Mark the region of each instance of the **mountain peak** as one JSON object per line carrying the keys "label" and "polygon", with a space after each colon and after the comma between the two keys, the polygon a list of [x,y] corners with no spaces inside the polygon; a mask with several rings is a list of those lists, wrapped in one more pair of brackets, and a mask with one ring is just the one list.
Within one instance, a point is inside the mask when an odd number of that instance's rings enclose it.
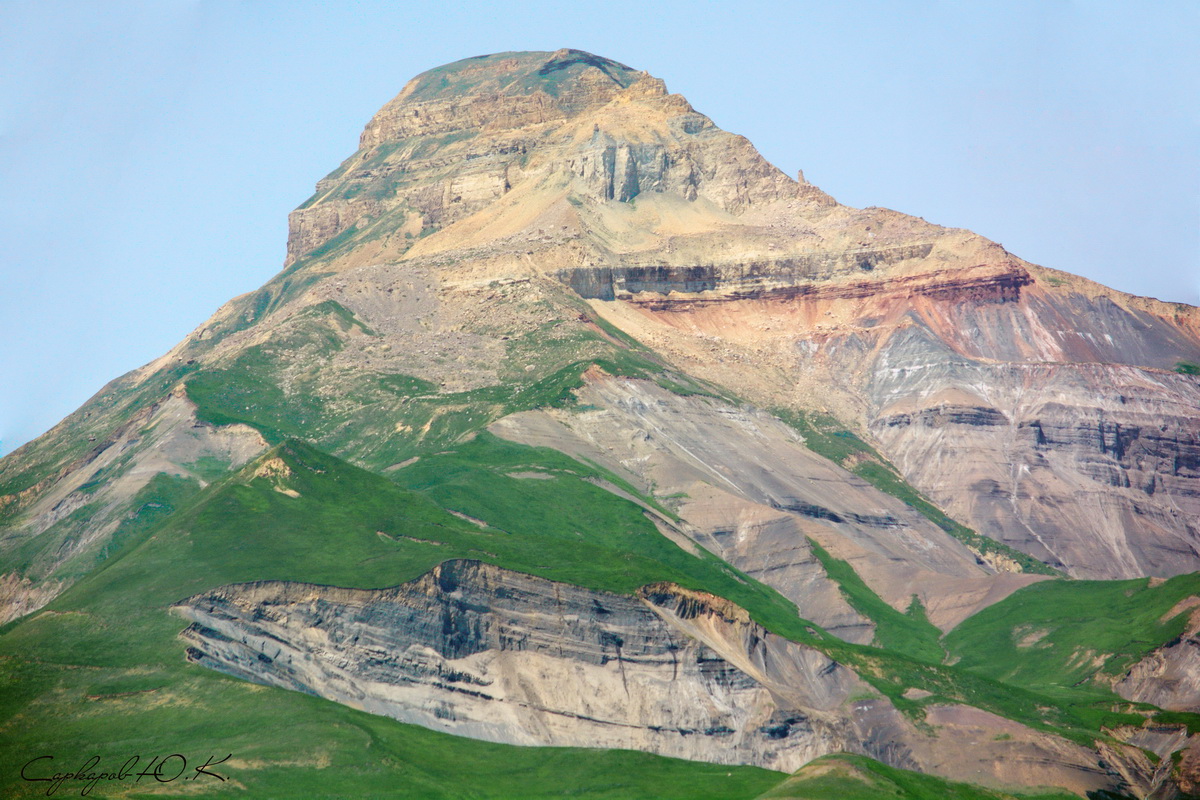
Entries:
{"label": "mountain peak", "polygon": [[[834,202],[814,187],[801,187],[764,160],[746,139],[720,130],[679,95],[668,94],[664,81],[612,60],[579,50],[563,49],[553,52],[506,52],[461,60],[417,75],[371,119],[363,132],[358,151],[318,184],[316,193],[290,216],[287,267],[306,257],[322,258],[371,243],[342,266],[430,254],[451,248],[492,246],[503,239],[514,252],[530,253],[530,236],[542,245],[547,224],[563,240],[577,237],[594,258],[577,249],[573,258],[591,263],[609,250],[652,245],[658,234],[605,204],[629,202],[640,196],[667,202],[668,228],[711,233],[751,206],[784,198],[825,206]],[[462,222],[452,236],[420,241]]]}
{"label": "mountain peak", "polygon": [[649,79],[658,94],[666,94],[662,82],[616,61],[579,50],[564,48],[554,52],[539,51],[507,52],[473,57],[431,69],[413,78],[397,96],[375,115],[362,134],[361,147],[366,148],[414,135],[450,133],[491,123],[491,127],[512,127],[570,117],[585,109],[602,105],[633,84]]}
{"label": "mountain peak", "polygon": [[543,51],[507,52],[472,57],[428,70],[410,81],[401,96],[416,100],[447,99],[469,95],[501,94],[515,96],[543,91],[552,96],[557,96],[578,86],[581,81],[595,80],[602,76],[619,88],[626,88],[644,74],[616,61],[580,50],[564,48],[552,53]]}

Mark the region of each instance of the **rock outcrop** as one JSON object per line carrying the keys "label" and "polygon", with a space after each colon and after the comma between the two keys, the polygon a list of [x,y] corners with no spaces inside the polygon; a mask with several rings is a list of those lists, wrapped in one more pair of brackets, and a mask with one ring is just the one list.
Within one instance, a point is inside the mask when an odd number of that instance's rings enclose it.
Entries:
{"label": "rock outcrop", "polygon": [[[650,587],[639,599],[590,591],[470,562],[447,562],[413,583],[378,592],[278,583],[229,587],[189,599],[175,608],[194,622],[185,632],[189,660],[251,680],[305,691],[405,721],[476,738],[517,744],[630,748],[719,763],[757,764],[790,772],[818,755],[846,748],[850,722],[844,703],[867,687],[854,673],[817,652],[764,633],[741,613],[732,643],[714,641],[728,624],[711,609],[712,596],[683,593],[671,586]],[[680,631],[679,618],[710,623],[708,642]],[[733,647],[740,665],[721,656]]]}
{"label": "rock outcrop", "polygon": [[[1200,713],[1200,612],[1193,610],[1181,636],[1152,652],[1129,669],[1114,685],[1114,690],[1123,697],[1139,702],[1148,703],[1168,710]],[[1200,605],[1200,598],[1192,597],[1186,599],[1165,614],[1164,618],[1172,617],[1181,612]]]}
{"label": "rock outcrop", "polygon": [[662,81],[607,59],[570,49],[550,53],[505,53],[460,61],[417,76],[371,120],[362,134],[359,151],[319,184],[315,196],[289,217],[288,265],[351,230],[374,231],[384,237],[419,236],[476,214],[517,188],[522,204],[543,204],[532,196],[568,190],[592,203],[629,203],[641,195],[670,194],[692,201],[703,200],[734,213],[767,197],[804,195],[818,202],[827,201],[819,191],[796,192],[795,185],[760,157],[745,139],[722,132],[678,95],[669,95]]}
{"label": "rock outcrop", "polygon": [[665,583],[642,587],[636,598],[586,590],[470,561],[454,561],[396,588],[372,591],[275,582],[229,586],[186,599],[174,608],[193,623],[182,633],[190,661],[249,680],[306,692],[431,728],[487,740],[522,744],[629,748],[718,763],[752,764],[790,772],[825,753],[853,751],[899,766],[995,785],[1058,785],[1078,792],[1145,788],[1134,751],[1115,748],[1105,756],[967,706],[933,706],[928,711],[929,726],[917,727],[852,671],[819,651],[765,632],[743,609],[714,596]]}
{"label": "rock outcrop", "polygon": [[1094,286],[1070,283],[983,246],[973,257],[1000,263],[947,269],[936,262],[953,256],[940,249],[960,244],[942,241],[927,258],[907,260],[888,275],[889,268],[750,291],[733,282],[634,293],[622,299],[592,301],[612,321],[686,365],[765,403],[794,404],[827,410],[860,427],[914,486],[971,527],[1078,577],[1105,578],[1173,575],[1200,569],[1200,412],[1200,380],[1174,371],[1175,364],[1200,360],[1195,309],[1122,296]]}

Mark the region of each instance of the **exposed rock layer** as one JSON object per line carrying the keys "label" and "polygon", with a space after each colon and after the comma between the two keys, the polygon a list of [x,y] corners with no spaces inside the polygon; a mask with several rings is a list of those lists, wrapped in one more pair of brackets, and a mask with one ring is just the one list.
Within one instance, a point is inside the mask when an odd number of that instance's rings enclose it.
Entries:
{"label": "exposed rock layer", "polygon": [[[223,421],[264,412],[337,455],[378,470],[404,463],[422,448],[450,448],[488,425],[518,440],[548,444],[609,466],[647,494],[675,495],[681,524],[658,523],[683,547],[700,543],[795,599],[808,615],[856,642],[873,634],[814,558],[808,536],[851,563],[873,590],[898,609],[916,593],[943,628],[1014,590],[1026,578],[996,575],[902,504],[810,453],[764,412],[590,375],[576,409],[513,412],[512,387],[544,387],[631,334],[684,372],[718,383],[759,406],[827,409],[879,446],[917,487],[960,520],[1081,576],[1165,574],[1197,568],[1197,378],[1173,373],[1177,361],[1200,362],[1200,316],[1194,308],[1131,297],[1026,263],[981,237],[880,208],[851,209],[769,165],[745,139],[720,130],[657,79],[587,53],[561,51],[472,58],[419,76],[366,127],[358,149],[290,219],[288,268],[261,290],[231,301],[169,353],[112,384],[43,438],[0,460],[0,553],[34,566],[4,573],[9,616],[28,612],[59,590],[71,564],[96,557],[136,494],[157,473],[200,479],[202,458],[237,467],[264,445],[251,426],[200,423],[181,381],[228,393],[237,374],[254,383]],[[1150,787],[1154,770],[1136,753],[1087,751],[968,707],[930,706],[938,737],[915,732],[888,703],[845,695],[857,679],[822,682],[823,657],[763,635],[732,610],[667,589],[637,601],[557,587],[484,572],[442,587],[454,568],[387,595],[275,584],[223,589],[192,605],[195,657],[257,680],[292,686],[443,728],[520,742],[601,741],[740,763],[791,764],[833,747],[856,748],[892,763],[1002,784],[1058,784],[1078,791]],[[1194,669],[1183,646],[1141,666],[1122,690],[1176,704],[1192,702],[1179,689]],[[733,757],[711,744],[737,740]],[[587,706],[592,688],[607,706]]]}
{"label": "exposed rock layer", "polygon": [[408,585],[377,592],[274,583],[232,587],[189,599],[177,608],[195,622],[186,632],[189,659],[244,678],[305,691],[427,727],[493,741],[526,744],[631,748],[722,763],[752,763],[788,771],[819,755],[845,748],[843,702],[865,687],[852,672],[816,652],[765,634],[740,616],[748,641],[739,641],[743,664],[770,682],[766,687],[705,643],[684,634],[655,611],[662,605],[692,620],[713,614],[708,596],[687,597],[666,586],[649,589],[646,602],[550,582],[470,562],[450,562]]}
{"label": "exposed rock layer", "polygon": [[446,562],[423,577],[392,589],[371,591],[271,582],[226,587],[184,600],[174,608],[194,623],[183,632],[190,660],[249,680],[312,693],[397,719],[476,738],[523,744],[624,747],[719,763],[753,764],[791,772],[819,755],[840,751],[859,752],[892,764],[995,785],[1059,785],[1075,791],[1143,789],[1145,780],[1130,753],[1113,749],[1107,766],[1097,753],[969,707],[930,706],[927,730],[917,728],[851,671],[820,652],[767,633],[730,602],[668,584],[647,585],[633,598],[581,589],[468,561]]}
{"label": "exposed rock layer", "polygon": [[[747,295],[735,289],[670,294],[643,292],[626,300],[595,304],[610,320],[697,370],[708,369],[714,378],[760,392],[759,397],[825,407],[859,423],[912,484],[971,527],[1080,577],[1109,578],[1180,574],[1200,567],[1200,381],[1168,370],[1178,362],[1200,359],[1193,310],[1175,316],[1168,305],[1057,291],[1020,266],[926,271],[909,264],[905,275],[809,282]],[[790,376],[798,389],[781,391],[774,375]],[[819,393],[819,404],[804,394]]]}

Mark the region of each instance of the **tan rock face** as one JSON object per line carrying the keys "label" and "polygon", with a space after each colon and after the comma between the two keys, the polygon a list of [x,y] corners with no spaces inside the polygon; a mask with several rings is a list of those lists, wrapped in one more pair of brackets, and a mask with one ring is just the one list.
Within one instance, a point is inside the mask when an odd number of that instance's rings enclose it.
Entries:
{"label": "tan rock face", "polygon": [[[404,373],[431,381],[444,393],[486,387],[524,375],[504,337],[554,325],[565,340],[584,330],[573,297],[694,375],[722,384],[753,403],[831,410],[881,449],[916,487],[964,523],[1082,577],[1166,575],[1200,568],[1200,383],[1170,371],[1178,361],[1200,362],[1200,316],[1194,308],[1131,297],[1021,261],[987,239],[883,209],[850,209],[770,166],[745,139],[720,130],[655,78],[588,53],[507,53],[467,60],[419,75],[369,123],[359,148],[292,217],[287,271],[253,297],[236,299],[164,357],[122,379],[43,439],[0,462],[0,481],[18,488],[0,498],[0,511],[27,532],[79,509],[69,497],[91,443],[117,441],[129,419],[165,397],[146,388],[186,368],[219,368],[252,349],[290,340],[308,310],[332,300],[351,312],[373,335],[353,329],[323,361],[297,355],[277,376],[284,388],[311,377],[320,396],[336,396],[351,375]],[[766,566],[788,535],[771,520],[755,518],[766,538],[732,558]],[[880,572],[866,578],[895,603],[903,584]],[[854,539],[840,536],[820,540],[834,553],[855,560]],[[422,435],[398,410],[389,431]],[[355,440],[365,449],[383,433],[372,428]]]}
{"label": "tan rock face", "polygon": [[[688,202],[705,201],[701,217],[723,210],[737,213],[770,197],[806,198],[805,203],[832,202],[811,186],[800,187],[762,159],[745,139],[722,132],[678,95],[669,95],[662,81],[609,60],[572,50],[552,53],[503,54],[461,61],[417,77],[366,126],[358,152],[319,184],[313,198],[290,216],[288,265],[352,228],[375,233],[383,242],[381,251],[397,255],[407,250],[415,237],[483,213],[471,228],[496,217],[495,201],[507,198],[503,211],[526,214],[568,196],[596,203],[628,203],[639,197],[668,194]],[[591,219],[587,207],[567,230],[605,227],[605,219]],[[465,229],[450,241],[455,248],[465,245]],[[422,245],[415,252],[443,249]]]}
{"label": "tan rock face", "polygon": [[[1131,297],[1028,264],[981,237],[882,209],[850,209],[770,166],[745,139],[720,130],[655,78],[588,53],[506,53],[458,62],[418,76],[370,122],[355,153],[293,214],[287,271],[253,297],[236,299],[164,357],[122,379],[48,436],[0,462],[0,481],[17,488],[0,499],[0,510],[28,531],[77,509],[68,498],[87,439],[116,442],[131,416],[164,399],[146,388],[186,369],[221,368],[248,351],[290,340],[310,309],[332,300],[351,312],[372,335],[353,329],[329,355],[285,357],[277,377],[283,388],[311,379],[320,397],[336,397],[352,375],[403,373],[429,380],[442,392],[473,390],[524,375],[504,337],[554,325],[563,340],[582,332],[577,299],[681,367],[759,404],[828,409],[874,442],[918,489],[975,529],[1083,577],[1165,575],[1200,568],[1200,388],[1195,377],[1169,372],[1178,361],[1200,362],[1200,315],[1192,308]],[[765,565],[781,536],[775,524],[762,545],[737,557]],[[830,550],[853,560],[852,536],[823,539]],[[887,575],[867,576],[893,603],[900,589]],[[398,409],[387,431],[422,435]],[[369,451],[383,430],[363,430],[353,447]]]}
{"label": "tan rock face", "polygon": [[[369,711],[460,735],[518,744],[629,748],[721,763],[755,763],[789,771],[820,755],[846,747],[844,700],[866,687],[852,672],[816,652],[766,634],[745,617],[731,621],[708,609],[709,595],[679,599],[673,586],[648,589],[644,600],[578,589],[471,562],[448,562],[416,582],[377,592],[277,583],[230,587],[190,599],[176,608],[195,623],[185,632],[190,660],[243,678],[321,695]],[[684,632],[698,627],[706,632],[698,638]],[[680,623],[680,603],[689,607]],[[783,702],[772,690],[786,689]],[[721,653],[734,653],[734,664]]]}
{"label": "tan rock face", "polygon": [[[481,61],[455,82],[492,81],[469,100],[437,99],[436,103],[516,104],[487,125],[465,125],[485,140],[519,128],[534,135],[511,201],[475,212],[436,236],[437,246],[413,248],[418,254],[451,246],[453,232],[476,236],[522,205],[550,203],[552,186],[578,197],[566,235],[583,237],[577,259],[550,273],[584,297],[636,311],[606,308],[610,317],[698,372],[749,390],[755,399],[831,408],[870,434],[913,484],[975,529],[1082,577],[1168,575],[1200,568],[1200,484],[1200,390],[1194,377],[1163,374],[1180,361],[1200,361],[1200,317],[1193,308],[1130,297],[1027,264],[986,240],[879,209],[849,210],[774,171],[743,140],[724,134],[647,76],[572,62],[584,72],[568,101],[537,100],[540,90],[509,99],[527,66],[510,58],[496,75]],[[363,143],[410,135],[434,76],[419,76],[369,127]],[[561,256],[533,251],[533,265],[561,264]],[[559,52],[545,63],[556,66],[577,57]],[[800,390],[824,386],[819,403]],[[637,216],[617,210],[636,200]]]}

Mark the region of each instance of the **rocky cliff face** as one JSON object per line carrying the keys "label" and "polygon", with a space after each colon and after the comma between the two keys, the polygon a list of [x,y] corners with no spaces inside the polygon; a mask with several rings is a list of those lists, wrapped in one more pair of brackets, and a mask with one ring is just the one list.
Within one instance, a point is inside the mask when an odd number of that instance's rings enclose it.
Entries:
{"label": "rocky cliff face", "polygon": [[[417,76],[371,120],[362,134],[359,151],[318,185],[315,196],[290,216],[288,265],[351,229],[379,235],[387,252],[406,250],[411,239],[475,215],[517,189],[520,203],[539,205],[565,189],[588,201],[629,203],[639,196],[665,194],[705,201],[734,213],[766,198],[798,194],[790,181],[759,157],[746,140],[722,132],[678,95],[669,95],[662,81],[607,59],[570,49],[552,53],[507,53],[464,60]],[[814,190],[807,192],[820,203],[824,196]]]}
{"label": "rocky cliff face", "polygon": [[[371,160],[424,170],[414,153],[434,146],[436,137],[468,137],[486,156],[437,140],[438,168],[411,183],[442,205],[421,210],[420,230],[451,226],[404,252],[409,260],[457,250],[468,242],[500,272],[514,270],[504,253],[520,253],[529,269],[557,278],[611,320],[700,372],[745,389],[759,403],[827,407],[870,436],[915,486],[973,528],[1082,578],[1169,575],[1200,568],[1197,496],[1198,380],[1171,372],[1178,362],[1200,362],[1200,316],[1190,307],[1130,297],[1022,262],[989,241],[881,209],[846,209],[808,185],[779,175],[740,138],[725,134],[650,76],[573,51],[470,60],[419,76],[367,126],[360,153],[321,185],[330,185],[296,219],[325,214],[367,228],[396,211],[358,205],[371,189],[346,200],[344,186],[395,184],[390,171],[354,166]],[[291,259],[337,231],[324,229],[306,245],[294,238]],[[540,231],[535,246],[512,235],[524,225]],[[366,249],[381,256],[397,251],[395,242]],[[462,194],[454,185],[491,186]]]}
{"label": "rocky cliff face", "polygon": [[[424,726],[493,741],[524,744],[630,748],[722,763],[756,763],[790,771],[813,757],[845,746],[836,711],[862,684],[853,673],[817,653],[757,632],[761,645],[810,680],[790,686],[791,701],[783,708],[771,692],[709,646],[668,624],[656,609],[683,603],[669,586],[649,591],[649,601],[592,592],[468,562],[448,562],[412,584],[377,592],[274,583],[230,588],[188,600],[178,608],[195,623],[185,632],[191,660],[249,679],[306,691]],[[776,675],[775,682],[788,685],[790,676]],[[708,614],[703,605],[690,613]]]}
{"label": "rocky cliff face", "polygon": [[[249,680],[314,694],[435,729],[495,741],[543,745],[629,748],[718,763],[753,764],[790,772],[822,754],[841,751],[860,752],[897,765],[995,784],[1053,784],[1081,791],[1131,789],[1126,778],[1085,749],[966,707],[935,707],[930,711],[936,735],[917,728],[849,669],[817,651],[766,633],[740,608],[710,595],[667,584],[646,585],[635,598],[580,589],[472,562],[447,562],[416,581],[391,589],[371,591],[271,582],[226,587],[187,599],[174,609],[193,622],[183,633],[191,661]],[[992,731],[998,726],[1009,734],[998,740]],[[986,730],[991,744],[976,743]]]}

